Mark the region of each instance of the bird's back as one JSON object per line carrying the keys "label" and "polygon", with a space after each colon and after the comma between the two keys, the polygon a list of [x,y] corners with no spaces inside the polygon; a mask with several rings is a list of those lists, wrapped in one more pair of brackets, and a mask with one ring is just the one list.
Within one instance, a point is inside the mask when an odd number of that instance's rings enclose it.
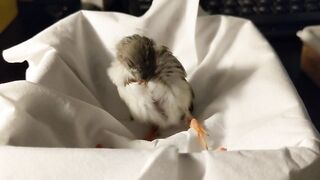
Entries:
{"label": "bird's back", "polygon": [[132,83],[126,86],[122,89],[119,92],[129,108],[134,119],[139,121],[152,123],[161,127],[166,127],[179,124],[187,114],[189,116],[189,111],[192,101],[192,90],[185,78],[186,74],[184,69],[180,62],[164,47],[160,48],[157,53],[157,62],[156,75],[148,83],[144,85],[137,83]]}

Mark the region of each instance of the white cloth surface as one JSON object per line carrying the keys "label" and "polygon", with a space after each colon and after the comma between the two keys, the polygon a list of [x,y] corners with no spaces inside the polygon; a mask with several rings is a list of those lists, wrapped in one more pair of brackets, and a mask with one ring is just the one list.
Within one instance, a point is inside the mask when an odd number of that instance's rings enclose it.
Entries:
{"label": "white cloth surface", "polygon": [[[156,0],[149,11],[141,17],[135,17],[119,13],[80,11],[60,21],[28,40],[3,52],[4,58],[13,63],[27,60],[29,64],[26,74],[26,81],[17,81],[0,85],[0,179],[149,179],[257,179],[261,180],[278,179],[285,180],[300,179],[316,180],[320,179],[319,136],[311,123],[302,103],[273,50],[250,21],[226,16],[209,16],[198,9],[198,0]],[[144,35],[154,39],[157,43],[168,46],[186,69],[189,81],[195,93],[194,116],[203,121],[209,133],[208,141],[211,150],[221,146],[228,148],[228,152],[202,151],[194,132],[183,127],[175,127],[161,132],[162,137],[151,142],[139,140],[149,127],[130,120],[128,110],[117,94],[117,90],[106,74],[106,69],[115,57],[115,44],[123,37],[135,33]],[[101,144],[106,148],[100,149],[94,148],[96,144]]]}

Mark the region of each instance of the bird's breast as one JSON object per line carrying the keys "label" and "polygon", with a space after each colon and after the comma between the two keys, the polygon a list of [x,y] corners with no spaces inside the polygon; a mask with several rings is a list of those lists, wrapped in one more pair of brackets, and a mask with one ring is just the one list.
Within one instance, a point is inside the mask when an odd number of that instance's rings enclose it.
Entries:
{"label": "bird's breast", "polygon": [[144,85],[137,83],[131,83],[123,88],[119,88],[119,93],[121,97],[125,102],[129,108],[132,116],[138,121],[152,123],[161,127],[166,127],[172,125],[178,124],[180,121],[182,112],[180,107],[174,96],[168,87],[168,86],[156,81],[150,81]]}

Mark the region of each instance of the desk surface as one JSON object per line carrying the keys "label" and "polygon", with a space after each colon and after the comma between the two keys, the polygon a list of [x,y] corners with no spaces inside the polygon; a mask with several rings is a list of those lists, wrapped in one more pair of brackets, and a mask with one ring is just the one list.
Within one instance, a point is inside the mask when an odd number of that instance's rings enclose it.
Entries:
{"label": "desk surface", "polygon": [[[288,37],[269,40],[271,44],[280,57],[281,61],[288,73],[304,103],[309,114],[318,131],[320,131],[320,89],[300,70],[300,63],[301,43],[298,37]],[[5,49],[22,42],[30,38],[53,23],[52,18],[48,17],[40,11],[32,11],[32,13],[28,12],[20,12],[18,16],[0,36],[0,52]],[[0,56],[0,83],[3,83],[15,80],[20,80],[25,79],[25,71],[27,67],[27,63],[9,64],[4,61],[2,56]]]}

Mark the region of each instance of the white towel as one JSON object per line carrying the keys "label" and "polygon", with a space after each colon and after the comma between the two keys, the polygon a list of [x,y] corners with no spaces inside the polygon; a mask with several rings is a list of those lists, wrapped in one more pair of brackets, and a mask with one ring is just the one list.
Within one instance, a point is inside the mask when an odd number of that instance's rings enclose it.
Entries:
{"label": "white towel", "polygon": [[[149,11],[141,17],[135,17],[119,13],[105,12],[80,11],[56,23],[29,40],[3,52],[4,58],[9,62],[20,62],[27,60],[29,64],[26,74],[26,80],[0,84],[0,179],[137,179],[257,179],[261,180],[278,179],[284,180],[299,179],[320,179],[319,136],[312,124],[297,93],[271,47],[250,21],[228,16],[209,16],[198,9],[198,0],[158,0],[153,2]],[[186,69],[189,81],[195,93],[194,116],[203,121],[209,133],[208,141],[211,150],[221,146],[228,148],[227,152],[202,151],[195,134],[192,130],[180,128],[171,128],[162,132],[162,137],[151,142],[139,140],[149,127],[130,121],[128,110],[117,94],[116,88],[110,81],[105,71],[115,56],[115,45],[122,37],[136,33],[150,37],[160,44],[168,46]],[[93,148],[99,143],[106,148],[100,149]]]}

